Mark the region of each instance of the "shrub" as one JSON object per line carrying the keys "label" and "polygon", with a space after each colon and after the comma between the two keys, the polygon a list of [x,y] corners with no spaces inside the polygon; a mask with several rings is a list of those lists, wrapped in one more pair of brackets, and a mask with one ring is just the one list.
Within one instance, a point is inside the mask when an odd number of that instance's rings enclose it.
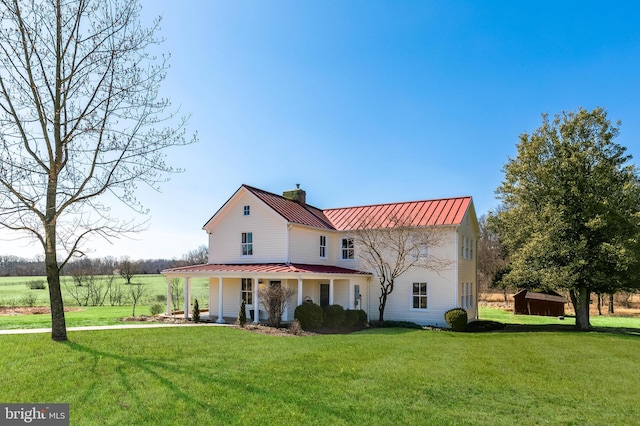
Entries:
{"label": "shrub", "polygon": [[315,329],[319,328],[322,324],[323,318],[323,313],[322,308],[318,305],[311,302],[306,302],[298,306],[297,306],[294,312],[294,319],[298,321],[302,329],[306,330]]}
{"label": "shrub", "polygon": [[42,290],[46,289],[45,281],[41,280],[33,280],[26,283],[27,287],[33,290]]}
{"label": "shrub", "polygon": [[290,324],[288,331],[289,334],[295,335],[297,336],[301,334],[303,330],[298,320],[294,320],[294,322]]}
{"label": "shrub", "polygon": [[240,307],[238,317],[238,321],[237,321],[239,326],[244,328],[246,325],[247,320],[246,313],[246,303],[244,299],[243,299]]}
{"label": "shrub", "polygon": [[359,327],[363,327],[367,325],[367,315],[365,311],[361,310],[345,310],[345,325],[350,328]]}
{"label": "shrub", "polygon": [[167,296],[162,294],[158,295],[156,295],[156,302],[161,303],[166,303],[167,299]]}
{"label": "shrub", "polygon": [[195,299],[193,307],[192,320],[196,323],[200,322],[200,317],[199,304],[197,299]]}
{"label": "shrub", "polygon": [[445,313],[444,318],[447,323],[453,331],[464,331],[467,325],[467,321],[468,319],[466,310],[459,308],[454,308],[449,310]]}
{"label": "shrub", "polygon": [[324,311],[324,326],[331,328],[340,327],[345,326],[345,312],[344,308],[340,305],[335,304],[326,307]]}
{"label": "shrub", "polygon": [[21,302],[23,306],[32,307],[36,305],[37,300],[37,296],[33,294],[29,293],[24,296],[21,300]]}
{"label": "shrub", "polygon": [[162,304],[157,303],[152,305],[151,305],[150,309],[151,315],[157,315],[163,312],[164,310],[164,308]]}

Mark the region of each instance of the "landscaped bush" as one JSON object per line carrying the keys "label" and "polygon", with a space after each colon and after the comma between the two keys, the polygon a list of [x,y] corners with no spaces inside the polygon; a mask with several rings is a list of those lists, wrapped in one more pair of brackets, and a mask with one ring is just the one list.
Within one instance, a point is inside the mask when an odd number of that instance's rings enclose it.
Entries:
{"label": "landscaped bush", "polygon": [[449,310],[445,313],[444,318],[447,323],[453,331],[464,331],[467,325],[467,321],[468,319],[466,310],[459,308],[454,308]]}
{"label": "landscaped bush", "polygon": [[46,289],[46,285],[44,280],[33,280],[26,283],[27,287],[33,290],[42,290]]}
{"label": "landscaped bush", "polygon": [[350,328],[359,327],[363,327],[367,325],[367,315],[365,311],[361,310],[345,310],[345,325]]}
{"label": "landscaped bush", "polygon": [[163,305],[162,305],[158,303],[151,305],[150,309],[151,313],[151,315],[157,315],[163,312],[164,310],[164,309]]}
{"label": "landscaped bush", "polygon": [[345,312],[344,308],[340,305],[335,304],[325,307],[324,312],[324,319],[323,323],[325,327],[333,328],[344,327],[345,325]]}
{"label": "landscaped bush", "polygon": [[290,324],[289,328],[288,329],[288,333],[296,336],[300,335],[303,331],[303,329],[300,324],[299,320],[294,320],[294,322]]}
{"label": "landscaped bush", "polygon": [[318,305],[311,302],[306,302],[298,306],[297,306],[294,312],[294,318],[299,322],[302,329],[307,330],[315,329],[319,328],[322,324],[323,320],[323,313],[322,308]]}
{"label": "landscaped bush", "polygon": [[240,307],[237,321],[239,326],[241,327],[245,327],[247,322],[246,311],[246,303],[244,299],[243,299]]}
{"label": "landscaped bush", "polygon": [[192,320],[196,323],[200,322],[200,315],[199,304],[197,299],[195,299],[193,307]]}

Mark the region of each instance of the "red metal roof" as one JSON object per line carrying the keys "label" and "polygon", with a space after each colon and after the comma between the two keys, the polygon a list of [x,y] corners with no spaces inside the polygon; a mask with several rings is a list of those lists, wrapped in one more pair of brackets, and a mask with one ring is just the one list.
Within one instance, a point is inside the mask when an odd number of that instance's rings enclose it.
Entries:
{"label": "red metal roof", "polygon": [[327,209],[322,210],[307,204],[302,204],[279,195],[246,185],[241,186],[253,194],[289,222],[324,229],[330,229],[342,231],[366,228],[381,228],[399,226],[460,225],[471,202],[471,197],[462,197],[406,202],[381,204],[352,207]]}
{"label": "red metal roof", "polygon": [[323,217],[321,210],[309,205],[303,205],[297,202],[269,192],[246,185],[242,185],[248,190],[264,202],[289,222],[326,229],[334,229]]}
{"label": "red metal roof", "polygon": [[263,273],[307,273],[330,274],[362,274],[369,275],[369,273],[335,266],[325,265],[296,264],[276,263],[267,263],[265,264],[211,264],[195,265],[169,269],[162,271],[163,274],[170,273],[180,273],[199,272],[197,273],[218,272]]}
{"label": "red metal roof", "polygon": [[347,230],[367,228],[381,228],[397,226],[422,226],[445,225],[456,225],[460,224],[471,201],[471,197],[460,197],[455,198],[393,203],[354,207],[330,209],[323,210],[324,215],[333,225],[336,230]]}

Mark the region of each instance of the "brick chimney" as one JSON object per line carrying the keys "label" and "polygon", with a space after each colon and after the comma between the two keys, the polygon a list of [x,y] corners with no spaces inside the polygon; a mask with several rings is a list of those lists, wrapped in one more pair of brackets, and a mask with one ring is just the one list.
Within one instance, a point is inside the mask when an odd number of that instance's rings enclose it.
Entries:
{"label": "brick chimney", "polygon": [[283,197],[293,201],[295,201],[302,205],[306,205],[306,193],[304,190],[300,189],[300,184],[296,184],[296,189],[283,192]]}

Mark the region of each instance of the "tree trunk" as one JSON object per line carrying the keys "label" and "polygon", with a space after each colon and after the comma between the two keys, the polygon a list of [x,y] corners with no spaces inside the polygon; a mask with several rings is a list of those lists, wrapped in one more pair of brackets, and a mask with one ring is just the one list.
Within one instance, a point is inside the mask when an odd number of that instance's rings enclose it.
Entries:
{"label": "tree trunk", "polygon": [[63,301],[60,282],[60,271],[58,267],[55,249],[55,244],[53,244],[53,251],[50,250],[51,245],[47,243],[45,258],[45,262],[50,299],[51,317],[52,331],[51,338],[55,341],[67,341],[66,325]]}
{"label": "tree trunk", "polygon": [[601,310],[602,304],[602,295],[599,293],[597,293],[597,307],[598,315],[601,316],[602,314],[602,308]]}
{"label": "tree trunk", "polygon": [[383,290],[381,290],[381,295],[379,298],[379,317],[378,321],[381,325],[382,324],[384,320],[384,312],[386,304],[388,294]]}
{"label": "tree trunk", "polygon": [[579,330],[590,330],[590,324],[589,317],[590,291],[585,287],[578,287],[580,288],[570,290],[570,295],[575,312],[576,324],[576,328]]}
{"label": "tree trunk", "polygon": [[614,295],[615,294],[611,293],[609,295],[609,300],[608,313],[610,314],[614,314]]}

